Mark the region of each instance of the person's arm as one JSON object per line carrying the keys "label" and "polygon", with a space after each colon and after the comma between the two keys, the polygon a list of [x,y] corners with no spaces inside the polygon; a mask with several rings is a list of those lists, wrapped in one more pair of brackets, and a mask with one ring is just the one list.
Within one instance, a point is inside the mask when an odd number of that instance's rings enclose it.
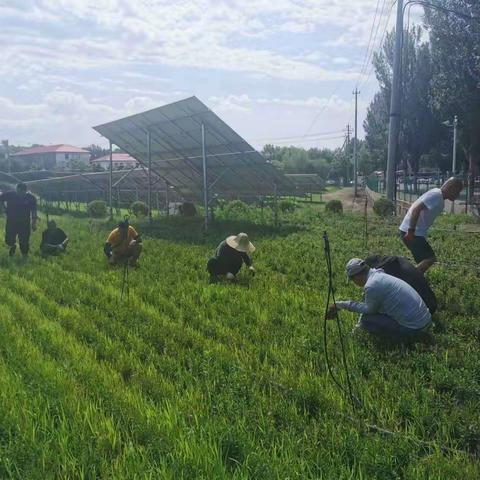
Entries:
{"label": "person's arm", "polygon": [[409,241],[413,240],[416,228],[421,212],[427,208],[426,206],[423,202],[419,202],[412,210],[411,216],[410,223],[407,234],[403,237],[405,241]]}
{"label": "person's arm", "polygon": [[253,266],[253,261],[251,257],[246,253],[242,253],[242,258],[246,266],[248,266],[249,273],[252,275],[255,275],[255,269]]}
{"label": "person's arm", "polygon": [[250,256],[246,253],[242,253],[241,255],[244,262],[248,267],[251,267],[253,262]]}
{"label": "person's arm", "polygon": [[341,310],[342,309],[362,314],[368,314],[375,313],[378,311],[380,300],[378,293],[370,287],[365,288],[365,295],[364,302],[348,301],[337,301],[336,303],[337,309]]}
{"label": "person's arm", "polygon": [[104,246],[104,252],[105,254],[109,259],[112,255],[112,245],[110,243],[106,242]]}
{"label": "person's arm", "polygon": [[35,231],[37,227],[37,218],[38,220],[37,213],[37,201],[35,196],[31,195],[31,208],[30,206],[31,212],[32,226],[32,230]]}

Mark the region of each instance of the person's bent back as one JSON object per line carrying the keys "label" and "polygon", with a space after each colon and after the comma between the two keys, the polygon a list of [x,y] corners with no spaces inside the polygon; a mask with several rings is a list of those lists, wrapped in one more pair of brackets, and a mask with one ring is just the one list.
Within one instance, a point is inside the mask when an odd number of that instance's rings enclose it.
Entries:
{"label": "person's bent back", "polygon": [[432,316],[437,309],[437,299],[426,278],[417,268],[404,257],[400,256],[391,256],[371,255],[365,259],[365,262],[370,268],[381,269],[386,273],[404,281],[415,289],[427,306]]}
{"label": "person's bent back", "polygon": [[64,252],[66,250],[69,240],[65,232],[61,229],[57,227],[56,222],[52,220],[48,222],[47,228],[42,234],[42,238],[40,248],[41,254],[46,255],[53,254],[53,255]]}

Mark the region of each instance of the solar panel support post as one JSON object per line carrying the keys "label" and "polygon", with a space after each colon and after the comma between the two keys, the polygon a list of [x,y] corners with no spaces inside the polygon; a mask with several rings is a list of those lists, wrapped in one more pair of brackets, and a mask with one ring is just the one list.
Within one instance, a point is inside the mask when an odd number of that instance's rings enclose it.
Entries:
{"label": "solar panel support post", "polygon": [[275,181],[274,186],[274,226],[277,227],[278,225],[278,193],[277,184]]}
{"label": "solar panel support post", "polygon": [[109,141],[109,148],[110,166],[109,187],[109,198],[110,216],[110,220],[113,220],[113,201],[112,197],[113,177],[113,154],[112,143],[113,142]]}
{"label": "solar panel support post", "polygon": [[151,174],[152,170],[151,147],[151,136],[150,131],[147,131],[147,147],[148,169],[148,202],[149,222],[151,225],[152,221],[152,187]]}
{"label": "solar panel support post", "polygon": [[205,220],[205,231],[207,231],[209,222],[208,208],[209,204],[208,197],[208,191],[207,168],[206,148],[205,141],[205,126],[203,122],[201,126],[202,140],[202,155],[203,177],[204,200]]}
{"label": "solar panel support post", "polygon": [[169,189],[170,187],[168,182],[165,182],[166,187],[165,194],[165,200],[166,216],[169,216]]}

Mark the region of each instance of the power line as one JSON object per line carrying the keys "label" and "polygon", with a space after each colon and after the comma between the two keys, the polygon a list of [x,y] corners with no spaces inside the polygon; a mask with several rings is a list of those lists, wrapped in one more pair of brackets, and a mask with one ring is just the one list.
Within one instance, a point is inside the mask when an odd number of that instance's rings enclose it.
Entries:
{"label": "power line", "polygon": [[345,135],[336,135],[338,136],[322,137],[303,139],[301,138],[297,139],[278,141],[272,142],[270,143],[277,144],[298,144],[314,142],[319,141],[326,141],[330,140],[343,139]]}
{"label": "power line", "polygon": [[254,139],[251,141],[270,141],[268,140],[274,141],[278,140],[281,141],[285,140],[286,141],[296,139],[303,139],[307,137],[313,137],[328,136],[341,133],[343,131],[341,130],[335,130],[337,131],[322,132],[314,133],[307,135],[301,135],[278,137],[275,138],[271,137],[266,137]]}
{"label": "power line", "polygon": [[[366,61],[365,64],[365,68],[362,73],[366,73],[367,70],[370,65],[372,59],[376,49],[375,47],[379,31],[380,31],[380,27],[382,23],[382,19],[384,15],[386,3],[386,0],[383,0],[381,11],[379,18],[379,21],[377,25],[373,39],[371,51],[370,51]],[[388,23],[388,18],[387,20],[387,25]]]}
{"label": "power line", "polygon": [[369,39],[367,45],[367,47],[361,70],[357,79],[357,85],[361,76],[364,72],[367,65],[367,60],[369,56],[369,53],[372,42],[373,31],[375,26],[378,12],[380,3],[380,0],[377,0],[376,8],[373,22],[371,27]]}
{"label": "power line", "polygon": [[367,84],[372,74],[374,69],[373,60],[373,55],[383,47],[383,43],[387,32],[390,20],[396,1],[394,1],[391,6],[390,9],[384,28],[380,41],[376,49],[376,51],[372,51],[372,53],[369,60],[370,63],[367,77],[359,86],[363,86]]}

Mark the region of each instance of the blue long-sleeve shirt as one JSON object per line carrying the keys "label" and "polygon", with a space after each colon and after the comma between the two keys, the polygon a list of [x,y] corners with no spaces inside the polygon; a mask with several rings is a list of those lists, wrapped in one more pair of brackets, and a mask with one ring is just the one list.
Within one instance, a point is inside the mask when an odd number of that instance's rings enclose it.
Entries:
{"label": "blue long-sleeve shirt", "polygon": [[339,309],[344,309],[362,314],[370,314],[379,313],[387,315],[393,319],[402,326],[413,329],[419,329],[423,328],[431,322],[431,315],[427,307],[417,292],[408,284],[404,281],[400,279],[387,274],[382,269],[370,269],[367,281],[364,287],[364,302],[348,301],[339,301],[335,303]]}

